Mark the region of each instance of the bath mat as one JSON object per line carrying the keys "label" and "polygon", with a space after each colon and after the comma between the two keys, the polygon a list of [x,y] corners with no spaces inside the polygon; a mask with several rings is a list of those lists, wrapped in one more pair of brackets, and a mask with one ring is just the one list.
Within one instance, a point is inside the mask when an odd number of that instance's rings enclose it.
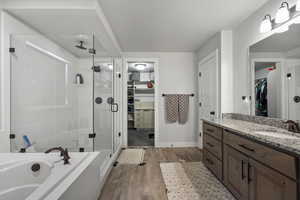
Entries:
{"label": "bath mat", "polygon": [[118,164],[142,164],[144,162],[144,158],[145,150],[143,149],[125,149],[124,151],[123,149],[118,159]]}
{"label": "bath mat", "polygon": [[181,163],[177,162],[175,163],[161,163],[160,166],[162,174],[167,190],[167,195],[169,200],[236,200],[231,194],[212,174],[203,164],[202,162],[187,162]]}

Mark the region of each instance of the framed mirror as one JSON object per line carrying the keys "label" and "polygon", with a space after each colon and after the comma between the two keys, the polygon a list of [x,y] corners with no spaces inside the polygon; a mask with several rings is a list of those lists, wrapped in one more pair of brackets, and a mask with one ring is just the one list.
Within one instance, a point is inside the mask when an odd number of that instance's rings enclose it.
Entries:
{"label": "framed mirror", "polygon": [[274,34],[269,37],[258,42],[249,47],[249,61],[251,82],[249,81],[251,92],[252,101],[251,102],[251,113],[252,115],[276,118],[280,118],[294,120],[300,120],[300,24],[295,24],[290,26],[286,32],[278,33]]}

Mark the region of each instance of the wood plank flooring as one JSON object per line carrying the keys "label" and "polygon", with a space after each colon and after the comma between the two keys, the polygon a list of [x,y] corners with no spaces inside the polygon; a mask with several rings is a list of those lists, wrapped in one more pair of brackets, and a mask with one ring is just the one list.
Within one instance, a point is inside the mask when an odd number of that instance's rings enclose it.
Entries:
{"label": "wood plank flooring", "polygon": [[202,153],[199,149],[195,148],[148,148],[145,153],[145,160],[146,164],[144,166],[128,165],[118,165],[112,169],[107,181],[98,200],[167,200],[167,197],[163,180],[159,164],[161,162],[177,162],[183,160],[187,162],[198,162],[202,160]]}

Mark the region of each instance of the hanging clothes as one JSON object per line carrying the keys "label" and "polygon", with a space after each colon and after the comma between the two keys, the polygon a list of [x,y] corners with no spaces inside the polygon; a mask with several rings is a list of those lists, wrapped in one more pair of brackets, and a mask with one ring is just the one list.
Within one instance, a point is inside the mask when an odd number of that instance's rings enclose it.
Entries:
{"label": "hanging clothes", "polygon": [[256,80],[255,88],[256,100],[256,115],[259,116],[268,116],[268,107],[267,92],[268,94],[267,87],[267,79],[266,78],[262,79]]}

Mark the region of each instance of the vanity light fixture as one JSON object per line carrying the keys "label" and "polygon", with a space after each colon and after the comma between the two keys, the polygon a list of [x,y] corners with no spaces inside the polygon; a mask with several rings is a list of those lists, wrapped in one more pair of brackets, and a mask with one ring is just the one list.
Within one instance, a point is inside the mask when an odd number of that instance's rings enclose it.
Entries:
{"label": "vanity light fixture", "polygon": [[271,31],[272,29],[272,20],[270,15],[266,15],[261,23],[260,28],[260,32],[262,33],[266,33]]}
{"label": "vanity light fixture", "polygon": [[275,29],[275,32],[278,33],[283,33],[289,30],[289,25],[287,24],[285,24]]}
{"label": "vanity light fixture", "polygon": [[289,20],[290,19],[290,15],[289,4],[285,1],[286,2],[282,2],[280,7],[276,14],[275,23],[280,24],[285,22]]}
{"label": "vanity light fixture", "polygon": [[[294,19],[294,23],[296,24],[300,24],[300,15],[298,16]],[[300,3],[300,0],[299,1]],[[300,6],[299,5],[299,7],[300,7]]]}

